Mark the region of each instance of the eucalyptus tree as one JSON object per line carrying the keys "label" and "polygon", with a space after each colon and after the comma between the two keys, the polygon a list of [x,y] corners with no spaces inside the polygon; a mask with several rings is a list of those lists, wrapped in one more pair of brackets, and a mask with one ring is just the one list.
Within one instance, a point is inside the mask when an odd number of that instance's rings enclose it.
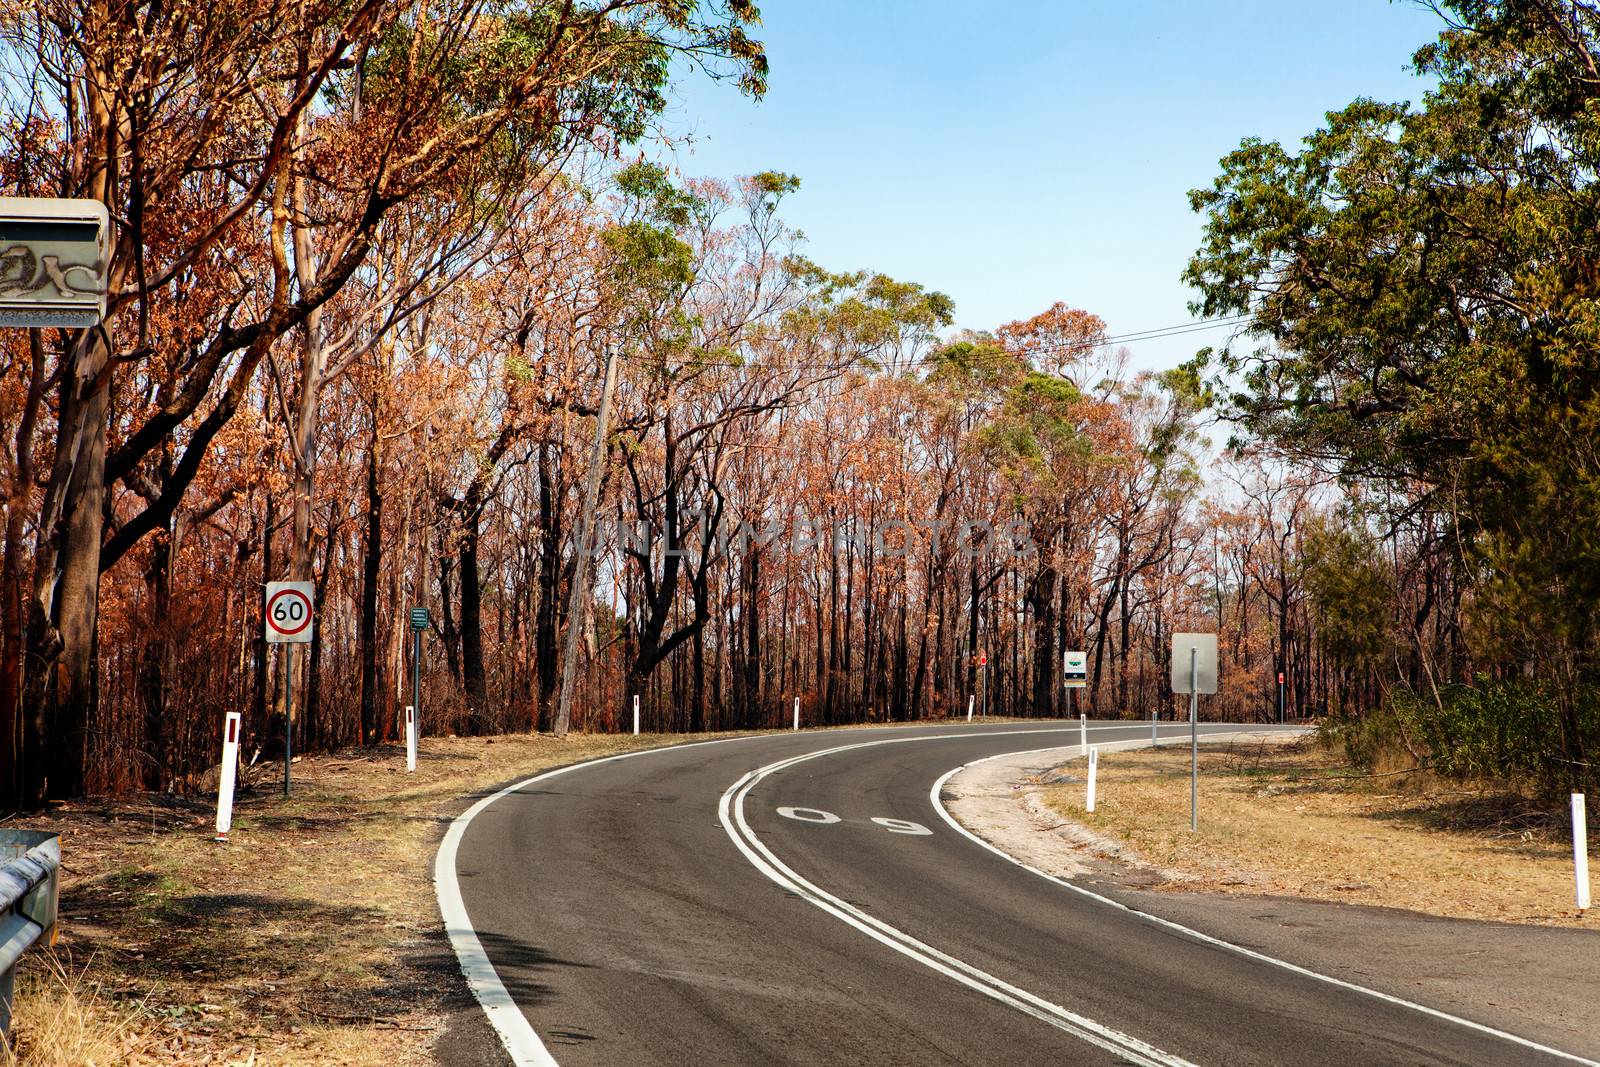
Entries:
{"label": "eucalyptus tree", "polygon": [[[590,3],[291,3],[284,0],[214,0],[105,6],[69,0],[28,0],[9,9],[0,25],[0,53],[17,123],[1,152],[15,193],[99,198],[113,218],[108,328],[40,338],[33,361],[53,366],[34,375],[20,421],[36,425],[47,381],[59,383],[53,460],[37,516],[26,605],[8,599],[2,662],[28,664],[22,700],[15,667],[0,677],[0,727],[8,727],[21,706],[40,709],[24,735],[22,799],[79,793],[84,787],[84,750],[96,703],[97,594],[108,536],[130,542],[170,517],[273,346],[298,330],[315,345],[318,312],[365,264],[389,211],[422,195],[515,188],[573,139],[637,139],[662,105],[673,56],[686,54],[760,92],[765,58],[745,30],[757,17],[749,1],[600,0]],[[113,401],[142,394],[117,387],[145,367],[177,367],[144,410],[121,411]],[[172,474],[163,490],[137,505],[116,487],[138,485],[170,446]],[[8,537],[7,554],[26,550]]]}
{"label": "eucalyptus tree", "polygon": [[1336,112],[1296,150],[1253,138],[1225,158],[1215,184],[1190,196],[1206,219],[1206,235],[1185,276],[1202,291],[1196,309],[1208,315],[1248,314],[1254,347],[1220,352],[1221,366],[1241,380],[1227,407],[1244,428],[1290,457],[1330,470],[1350,484],[1377,482],[1415,510],[1428,509],[1446,518],[1462,564],[1477,574],[1481,652],[1495,651],[1490,669],[1528,670],[1558,687],[1563,755],[1576,776],[1587,763],[1585,717],[1600,714],[1580,692],[1600,679],[1600,466],[1592,447],[1600,421],[1600,87],[1594,57],[1600,49],[1600,6],[1589,0],[1441,0],[1448,28],[1415,55],[1418,71],[1437,80],[1418,106],[1361,99]]}

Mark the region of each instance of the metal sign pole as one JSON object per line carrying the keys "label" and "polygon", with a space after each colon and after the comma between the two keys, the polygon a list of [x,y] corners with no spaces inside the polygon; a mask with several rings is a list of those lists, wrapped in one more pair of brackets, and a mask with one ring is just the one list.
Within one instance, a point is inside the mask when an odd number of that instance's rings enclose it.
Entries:
{"label": "metal sign pole", "polygon": [[283,650],[283,668],[285,672],[285,736],[284,773],[284,795],[289,797],[291,789],[292,737],[292,696],[294,677],[294,659],[291,649],[286,646]]}
{"label": "metal sign pole", "polygon": [[1191,751],[1191,832],[1198,831],[1198,753],[1197,730],[1198,680],[1198,649],[1191,646],[1190,695]]}

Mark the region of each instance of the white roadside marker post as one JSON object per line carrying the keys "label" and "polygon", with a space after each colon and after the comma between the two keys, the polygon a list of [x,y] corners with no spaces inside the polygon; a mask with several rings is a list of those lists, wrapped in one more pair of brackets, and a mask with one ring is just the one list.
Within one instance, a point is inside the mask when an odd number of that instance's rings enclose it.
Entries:
{"label": "white roadside marker post", "polygon": [[1576,905],[1580,912],[1588,910],[1591,904],[1587,849],[1585,797],[1583,793],[1572,793],[1571,798],[1571,809]]}
{"label": "white roadside marker post", "polygon": [[636,693],[633,698],[632,715],[633,734],[637,737],[640,733],[640,696]]}
{"label": "white roadside marker post", "polygon": [[973,715],[976,698],[976,694],[969,694],[969,703],[967,711],[967,722],[971,723],[973,719]]}
{"label": "white roadside marker post", "polygon": [[1096,804],[1096,786],[1098,755],[1098,747],[1088,749],[1088,763],[1086,809],[1088,813],[1094,813]]}
{"label": "white roadside marker post", "polygon": [[405,711],[406,768],[408,773],[415,771],[417,758],[417,741],[416,714],[414,705],[407,705]]}
{"label": "white roadside marker post", "polygon": [[1080,747],[1087,748],[1086,715],[1080,715]]}
{"label": "white roadside marker post", "polygon": [[231,821],[239,744],[240,714],[236,712],[228,712],[225,717],[223,753],[219,774],[218,801],[216,820],[216,842],[227,844]]}
{"label": "white roadside marker post", "polygon": [[800,699],[798,696],[794,698],[793,713],[793,730],[798,731],[800,728]]}

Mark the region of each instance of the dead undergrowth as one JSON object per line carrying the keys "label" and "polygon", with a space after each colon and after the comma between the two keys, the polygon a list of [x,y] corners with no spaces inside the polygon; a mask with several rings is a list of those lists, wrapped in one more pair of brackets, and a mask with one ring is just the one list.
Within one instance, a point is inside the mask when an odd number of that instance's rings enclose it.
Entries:
{"label": "dead undergrowth", "polygon": [[[1354,770],[1336,753],[1309,739],[1291,745],[1255,742],[1200,747],[1200,833],[1189,833],[1189,751],[1187,745],[1140,751],[1101,753],[1097,811],[1087,815],[1082,784],[1064,780],[1044,788],[1045,801],[1062,815],[1129,844],[1142,860],[1167,874],[1166,887],[1273,893],[1405,908],[1439,915],[1554,925],[1591,925],[1574,908],[1570,842],[1565,810],[1492,784],[1461,783],[1413,769]],[[1081,777],[1081,762],[1061,767],[1063,776]]]}
{"label": "dead undergrowth", "polygon": [[213,798],[152,795],[64,804],[23,824],[62,833],[63,865],[61,938],[54,951],[32,950],[25,959],[17,1000],[13,1051],[1,1063],[45,1067],[123,1064],[289,1064],[390,1065],[432,1062],[431,1046],[446,1012],[466,995],[439,921],[431,883],[431,859],[444,826],[475,791],[561,764],[684,740],[665,736],[517,737],[425,740],[416,774],[407,775],[399,748],[309,758],[294,764],[294,796],[283,798],[275,768],[255,768],[252,791],[239,795],[230,844],[212,842]]}

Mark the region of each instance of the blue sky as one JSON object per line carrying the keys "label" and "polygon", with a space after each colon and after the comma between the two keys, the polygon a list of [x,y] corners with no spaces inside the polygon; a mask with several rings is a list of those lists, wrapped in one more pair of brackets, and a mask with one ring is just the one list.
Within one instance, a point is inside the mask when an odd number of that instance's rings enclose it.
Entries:
{"label": "blue sky", "polygon": [[[832,270],[870,268],[947,292],[956,300],[958,326],[982,329],[1036,313],[1059,299],[1100,314],[1114,335],[1187,322],[1190,293],[1178,278],[1200,235],[1201,220],[1189,211],[1185,193],[1214,179],[1218,159],[1248,135],[1295,141],[1321,124],[1325,113],[1359,96],[1417,101],[1426,85],[1406,70],[1412,51],[1438,33],[1439,17],[1410,3],[1381,0],[1272,0],[1101,2],[1025,0],[764,0],[762,37],[772,65],[770,91],[759,104],[703,77],[685,77],[664,127],[692,142],[666,154],[685,174],[727,177],[771,169],[797,174],[803,182],[784,214],[807,235],[809,255]],[[1172,366],[1224,331],[1130,345],[1136,369]]]}

